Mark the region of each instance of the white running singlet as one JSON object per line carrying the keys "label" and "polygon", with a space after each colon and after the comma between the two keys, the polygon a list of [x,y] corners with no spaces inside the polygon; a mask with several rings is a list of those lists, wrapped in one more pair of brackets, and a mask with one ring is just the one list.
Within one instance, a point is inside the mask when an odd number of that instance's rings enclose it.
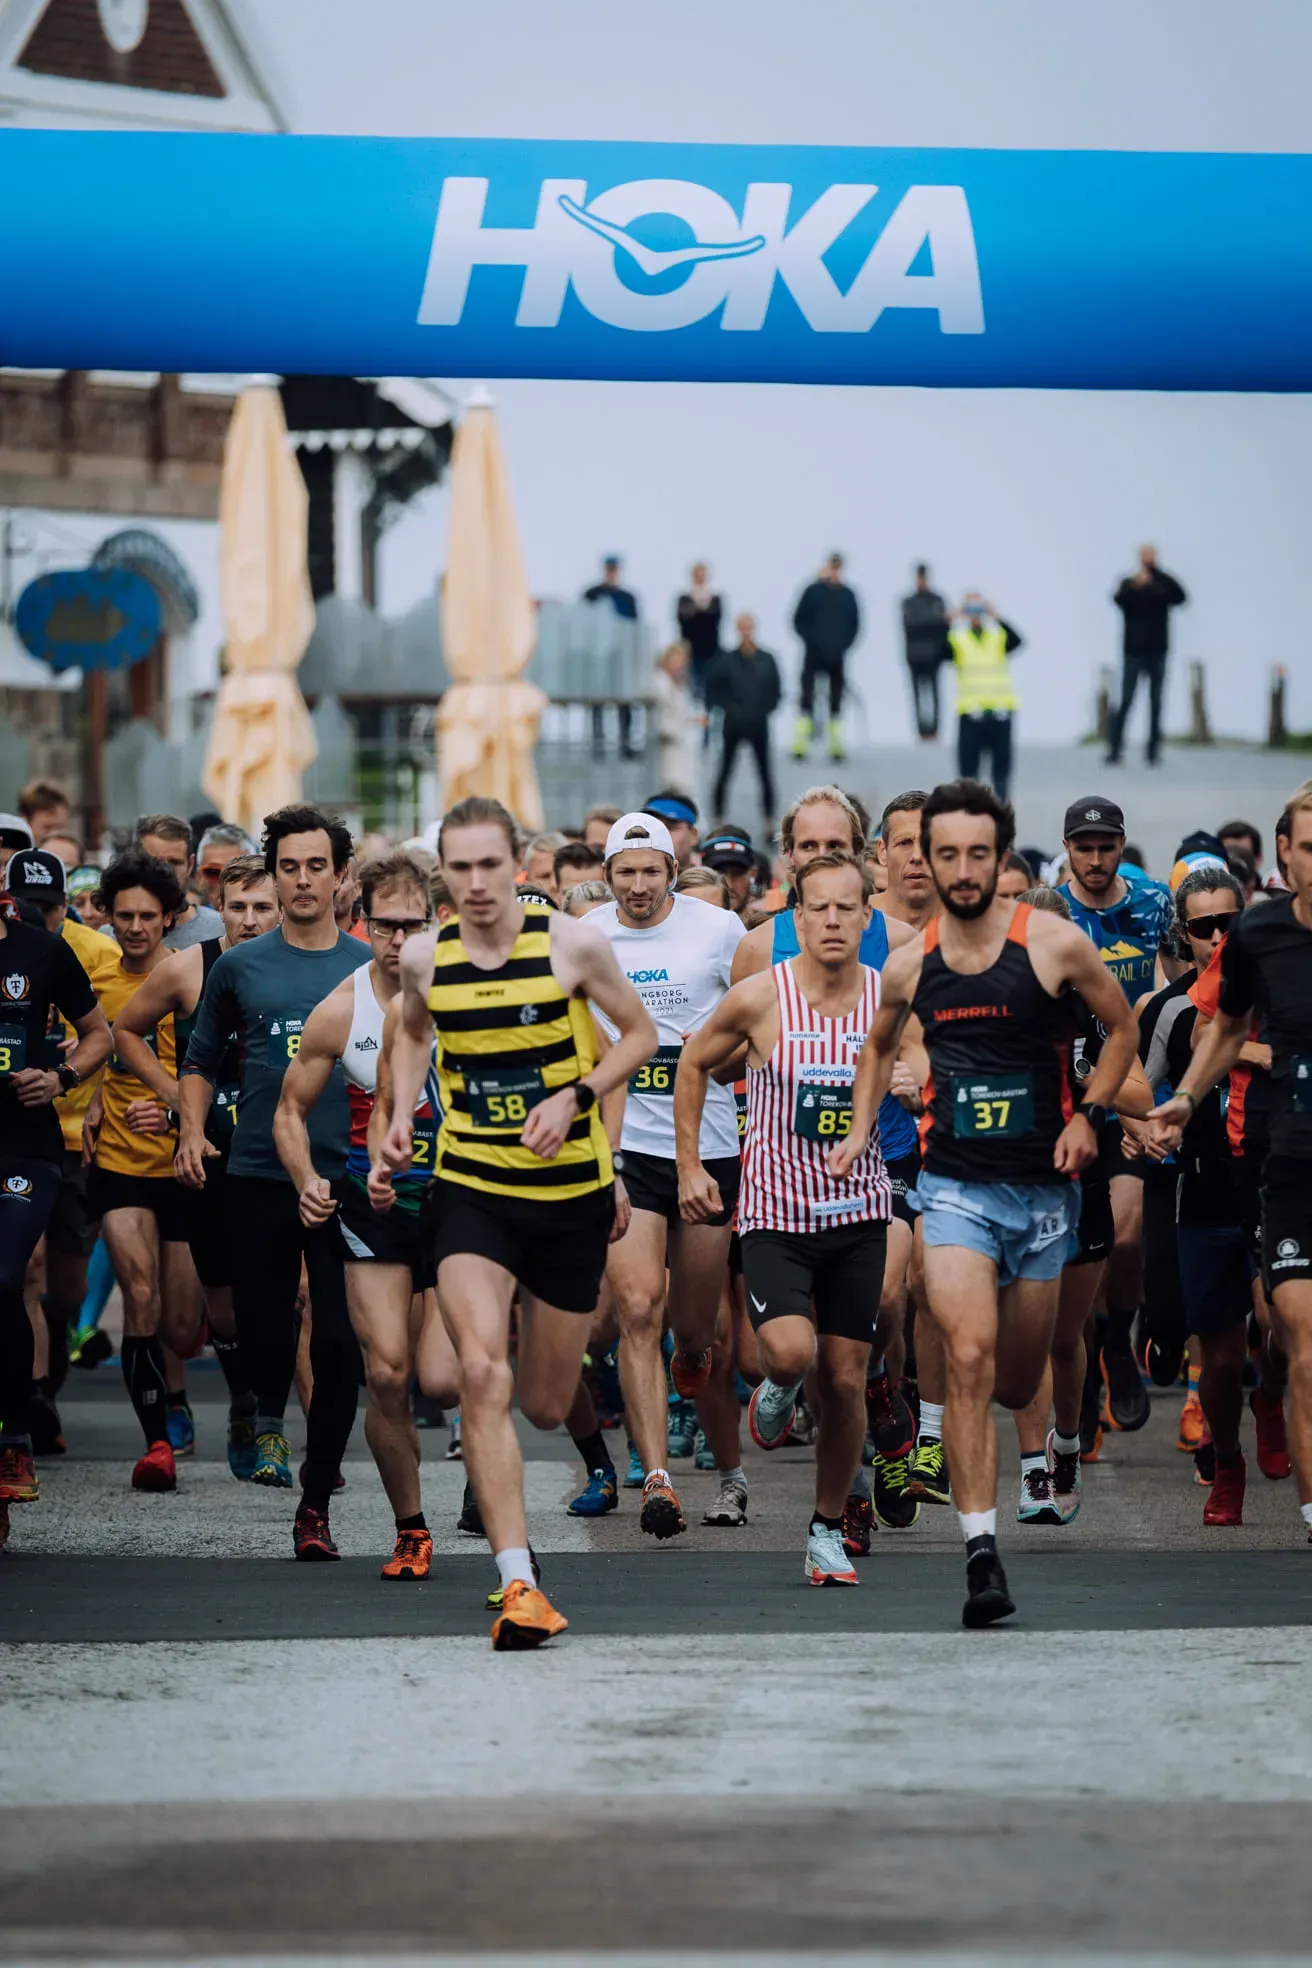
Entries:
{"label": "white running singlet", "polygon": [[[614,948],[617,959],[658,1028],[659,1052],[628,1084],[621,1143],[623,1150],[674,1161],[673,1087],[683,1035],[699,1029],[713,1013],[728,990],[734,953],[745,932],[736,914],[676,893],[670,914],[655,928],[632,929],[620,924],[616,903],[591,911],[585,922],[600,929]],[[700,1153],[703,1160],[736,1157],[739,1151],[736,1110],[731,1087],[710,1082],[700,1132]],[[619,1033],[594,1006],[594,1015],[613,1041]]]}
{"label": "white running singlet", "polygon": [[842,1019],[824,1016],[812,1009],[795,980],[793,959],[773,966],[781,1028],[776,1046],[762,1067],[748,1067],[747,1115],[738,1216],[739,1232],[763,1230],[799,1234],[891,1218],[891,1190],[875,1127],[869,1147],[848,1177],[838,1181],[827,1172],[826,1155],[850,1126],[852,1086],[857,1062],[879,1003],[879,973],[862,965],[863,991],[855,1009]]}

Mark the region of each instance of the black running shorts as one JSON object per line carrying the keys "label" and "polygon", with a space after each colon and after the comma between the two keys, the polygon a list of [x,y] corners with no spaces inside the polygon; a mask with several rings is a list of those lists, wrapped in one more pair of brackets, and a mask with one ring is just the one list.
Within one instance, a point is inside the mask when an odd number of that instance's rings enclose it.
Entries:
{"label": "black running shorts", "polygon": [[[672,1225],[680,1222],[677,1166],[674,1160],[625,1150],[622,1177],[633,1209],[661,1215]],[[704,1220],[706,1227],[723,1227],[731,1222],[736,1205],[741,1175],[741,1164],[737,1156],[706,1160],[703,1165],[717,1183],[723,1206],[721,1213]]]}
{"label": "black running shorts", "polygon": [[419,1211],[395,1204],[388,1212],[374,1212],[363,1184],[349,1175],[332,1184],[332,1192],[338,1203],[337,1222],[341,1237],[343,1258],[346,1263],[380,1263],[406,1266],[411,1272],[415,1290],[424,1289],[422,1281],[428,1267],[424,1228]]}
{"label": "black running shorts", "polygon": [[192,1226],[189,1241],[194,1264],[204,1289],[227,1288],[231,1285],[232,1264],[231,1259],[232,1243],[229,1235],[225,1197],[227,1154],[225,1150],[219,1158],[205,1160],[205,1186],[200,1192],[192,1192]]}
{"label": "black running shorts", "polygon": [[171,1176],[141,1176],[109,1170],[92,1165],[88,1187],[88,1207],[98,1220],[113,1210],[134,1209],[147,1211],[155,1216],[161,1242],[190,1243],[195,1218],[194,1193],[185,1188]]}
{"label": "black running shorts", "polygon": [[1262,1266],[1265,1288],[1270,1295],[1283,1284],[1312,1282],[1312,1161],[1294,1157],[1269,1155],[1264,1168],[1262,1190]]}
{"label": "black running shorts", "polygon": [[1077,1253],[1069,1260],[1066,1269],[1104,1261],[1111,1255],[1115,1240],[1115,1228],[1110,1189],[1110,1179],[1095,1169],[1081,1177],[1082,1203],[1078,1228],[1079,1246]]}
{"label": "black running shorts", "polygon": [[479,1255],[504,1268],[534,1297],[560,1309],[590,1316],[598,1302],[615,1206],[612,1186],[579,1198],[549,1202],[497,1197],[439,1178],[430,1187],[438,1194],[435,1206],[434,1261],[438,1271],[447,1259],[463,1254]]}
{"label": "black running shorts", "polygon": [[756,1229],[741,1237],[749,1314],[754,1329],[779,1316],[813,1317],[818,1334],[872,1343],[884,1279],[887,1225],[881,1221],[798,1234]]}
{"label": "black running shorts", "polygon": [[80,1150],[66,1150],[62,1160],[60,1186],[46,1229],[49,1248],[74,1258],[89,1258],[99,1236],[99,1224],[88,1208],[88,1185],[90,1170],[83,1164]]}

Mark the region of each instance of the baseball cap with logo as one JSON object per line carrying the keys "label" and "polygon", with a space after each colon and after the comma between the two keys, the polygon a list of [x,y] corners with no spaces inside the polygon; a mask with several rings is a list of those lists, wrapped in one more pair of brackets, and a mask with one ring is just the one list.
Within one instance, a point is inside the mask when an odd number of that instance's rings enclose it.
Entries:
{"label": "baseball cap with logo", "polygon": [[0,846],[16,849],[31,848],[33,844],[32,832],[26,821],[18,814],[7,812],[0,812]]}
{"label": "baseball cap with logo", "polygon": [[650,849],[676,859],[674,844],[664,820],[647,812],[634,811],[621,816],[610,828],[605,845],[604,857],[607,864],[616,855],[627,850]]}
{"label": "baseball cap with logo", "polygon": [[744,838],[738,830],[721,829],[705,837],[700,844],[700,853],[703,864],[714,869],[737,868],[752,868],[756,866],[757,856],[749,839]]}
{"label": "baseball cap with logo", "polygon": [[1123,812],[1119,805],[1107,798],[1097,795],[1080,798],[1067,809],[1063,827],[1063,839],[1069,840],[1083,833],[1101,833],[1124,836],[1126,830]]}
{"label": "baseball cap with logo", "polygon": [[34,849],[14,852],[9,863],[6,880],[10,893],[21,899],[48,905],[63,899],[66,893],[66,877],[63,863],[53,853]]}

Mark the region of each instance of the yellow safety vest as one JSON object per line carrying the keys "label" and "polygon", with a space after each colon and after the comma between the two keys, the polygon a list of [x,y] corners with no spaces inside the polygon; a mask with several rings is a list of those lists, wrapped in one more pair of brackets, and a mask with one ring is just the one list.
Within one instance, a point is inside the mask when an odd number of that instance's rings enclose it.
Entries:
{"label": "yellow safety vest", "polygon": [[955,628],[949,634],[956,674],[956,713],[963,716],[991,712],[1013,711],[1019,707],[1006,650],[1006,634],[1002,627],[992,623],[977,633],[971,629]]}

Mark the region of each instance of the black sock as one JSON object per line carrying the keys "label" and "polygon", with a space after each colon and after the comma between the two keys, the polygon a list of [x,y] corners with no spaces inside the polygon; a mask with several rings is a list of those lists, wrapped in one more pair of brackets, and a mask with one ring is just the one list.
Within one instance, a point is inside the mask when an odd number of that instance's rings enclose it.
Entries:
{"label": "black sock", "polygon": [[602,1432],[598,1428],[590,1436],[573,1438],[575,1447],[584,1464],[586,1471],[591,1474],[608,1469],[613,1470],[613,1463],[605,1444]]}
{"label": "black sock", "polygon": [[395,1519],[397,1533],[409,1531],[423,1532],[427,1530],[426,1520],[423,1512],[421,1511],[411,1516]]}
{"label": "black sock", "polygon": [[191,1412],[187,1390],[184,1388],[180,1390],[172,1390],[168,1392],[167,1403],[169,1410]]}
{"label": "black sock", "polygon": [[48,1371],[43,1380],[43,1389],[53,1401],[66,1379],[68,1371],[69,1325],[62,1308],[52,1302],[50,1295],[46,1293],[41,1300],[48,1336]]}
{"label": "black sock", "polygon": [[811,1520],[813,1526],[817,1524],[834,1531],[841,1531],[843,1524],[842,1516],[834,1517],[826,1517],[816,1509]]}
{"label": "black sock", "polygon": [[156,1337],[123,1337],[120,1347],[123,1378],[148,1446],[167,1438],[166,1420],[168,1401],[165,1364],[161,1345]]}
{"label": "black sock", "polygon": [[996,1554],[997,1548],[997,1542],[995,1534],[981,1534],[966,1540],[966,1554],[968,1562],[975,1557],[984,1553]]}
{"label": "black sock", "polygon": [[1132,1331],[1139,1307],[1133,1305],[1129,1308],[1109,1306],[1107,1314],[1107,1343],[1117,1352],[1130,1351],[1132,1346]]}
{"label": "black sock", "polygon": [[223,1336],[210,1329],[210,1343],[223,1374],[231,1403],[245,1402],[251,1391],[242,1363],[239,1340],[236,1335]]}

